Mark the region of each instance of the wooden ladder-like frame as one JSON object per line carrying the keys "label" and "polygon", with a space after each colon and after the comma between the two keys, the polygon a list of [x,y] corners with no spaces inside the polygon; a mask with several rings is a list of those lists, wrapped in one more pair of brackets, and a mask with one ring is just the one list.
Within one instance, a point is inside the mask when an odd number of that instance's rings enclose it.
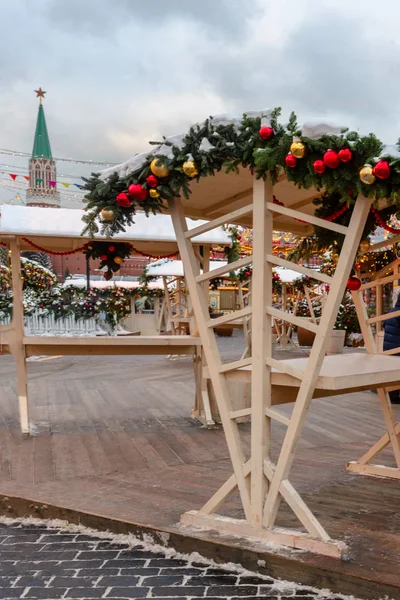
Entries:
{"label": "wooden ladder-like frame", "polygon": [[[349,462],[346,466],[346,470],[363,475],[378,476],[400,479],[400,444],[399,440],[400,430],[400,423],[396,424],[396,420],[392,408],[388,392],[393,389],[399,388],[381,388],[377,390],[386,428],[385,434],[374,444],[356,461]],[[395,271],[392,275],[374,280],[363,284],[358,291],[352,293],[353,300],[355,305],[360,326],[367,352],[371,354],[378,354],[376,339],[372,330],[372,325],[376,324],[378,330],[381,323],[390,318],[400,317],[400,310],[382,315],[382,307],[378,305],[378,314],[374,317],[368,317],[367,310],[363,298],[363,292],[368,289],[377,288],[377,299],[382,297],[381,290],[383,285],[400,280],[400,273]],[[386,446],[391,445],[396,463],[396,467],[374,464],[370,463]],[[384,355],[400,354],[400,348],[384,351]]]}
{"label": "wooden ladder-like frame", "polygon": [[[188,231],[181,199],[170,200],[170,210],[192,304],[232,463],[233,474],[200,510],[186,512],[181,519],[184,525],[212,529],[232,535],[246,536],[336,557],[342,556],[346,549],[346,545],[331,538],[303,500],[288,479],[296,448],[314,392],[337,313],[355,257],[371,204],[370,200],[360,197],[356,201],[348,227],[278,205],[273,203],[273,190],[271,182],[253,179],[253,203]],[[272,250],[273,213],[281,214],[335,231],[345,237],[337,268],[333,278],[274,256]],[[329,284],[330,288],[320,323],[305,322],[297,317],[272,307],[272,265],[287,267]],[[224,224],[240,222],[241,217],[253,213],[253,254],[210,272],[200,273],[191,239]],[[251,305],[233,313],[210,320],[203,285],[210,278],[253,264],[252,284],[253,294]],[[272,358],[271,325],[273,317],[306,327],[317,334],[304,372]],[[236,418],[244,411],[232,411],[226,373],[251,365],[252,370],[251,393],[251,446],[249,458],[245,455]],[[213,329],[218,325],[252,315],[251,356],[228,364],[222,363]],[[271,368],[285,372],[300,380],[298,393],[291,417],[287,418],[272,407],[271,394]],[[274,527],[281,499],[285,500],[307,532]],[[271,419],[285,423],[287,430],[277,463],[273,464],[270,457]],[[238,488],[244,515],[244,519],[233,519],[215,514],[222,503]]]}

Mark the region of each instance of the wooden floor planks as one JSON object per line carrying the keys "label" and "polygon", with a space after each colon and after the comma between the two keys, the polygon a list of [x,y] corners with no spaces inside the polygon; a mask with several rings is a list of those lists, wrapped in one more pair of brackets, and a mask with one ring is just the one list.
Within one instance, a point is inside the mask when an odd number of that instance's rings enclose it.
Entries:
{"label": "wooden floor planks", "polygon": [[[168,359],[156,357],[66,357],[42,362],[28,361],[31,419],[39,430],[40,435],[24,441],[19,433],[13,359],[2,355],[0,362],[0,492],[152,526],[166,528],[175,526],[182,512],[200,507],[231,474],[229,456],[221,430],[206,430],[190,418],[194,395],[193,367],[190,358]],[[359,456],[385,431],[377,395],[370,392],[314,401],[310,410],[290,479],[332,536],[347,541],[351,547],[353,572],[366,572],[400,587],[400,575],[396,572],[400,548],[400,520],[397,515],[400,504],[400,482],[358,477],[343,471],[344,463]],[[222,340],[226,357],[235,360],[242,352],[236,331],[232,340]],[[278,522],[285,525],[298,526],[292,513],[282,504]],[[286,428],[278,423],[274,427],[273,455],[276,456]],[[234,494],[224,509],[226,514],[240,516],[240,509]],[[240,428],[244,446],[248,449],[250,438],[250,424],[241,424]],[[389,451],[380,457],[380,462],[395,465]],[[290,415],[292,405],[284,405],[278,410]],[[400,417],[400,406],[394,410]]]}

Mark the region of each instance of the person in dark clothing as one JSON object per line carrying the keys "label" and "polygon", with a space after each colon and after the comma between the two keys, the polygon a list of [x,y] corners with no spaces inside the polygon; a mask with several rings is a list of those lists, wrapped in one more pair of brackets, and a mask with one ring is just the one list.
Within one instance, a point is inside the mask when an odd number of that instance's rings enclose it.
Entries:
{"label": "person in dark clothing", "polygon": [[[399,348],[399,353],[395,355],[400,355],[400,315],[386,320],[382,322],[384,333],[383,351]],[[389,392],[389,396],[392,403],[400,404],[400,390],[396,390]],[[400,311],[400,292],[396,302],[390,312]]]}

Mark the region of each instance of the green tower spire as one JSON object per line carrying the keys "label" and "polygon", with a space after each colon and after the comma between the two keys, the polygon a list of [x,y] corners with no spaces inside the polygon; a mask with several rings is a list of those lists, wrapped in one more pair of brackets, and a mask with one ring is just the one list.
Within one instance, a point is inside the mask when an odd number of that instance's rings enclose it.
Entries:
{"label": "green tower spire", "polygon": [[34,141],[32,154],[32,158],[43,158],[52,160],[52,155],[50,143],[46,123],[44,111],[42,103],[42,98],[44,97],[44,93],[41,89],[36,91],[36,92],[40,99]]}

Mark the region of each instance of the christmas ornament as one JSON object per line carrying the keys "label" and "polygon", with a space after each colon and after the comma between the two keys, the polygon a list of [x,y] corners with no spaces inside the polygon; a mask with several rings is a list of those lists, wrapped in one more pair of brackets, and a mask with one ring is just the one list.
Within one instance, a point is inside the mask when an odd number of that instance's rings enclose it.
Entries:
{"label": "christmas ornament", "polygon": [[356,277],[350,277],[347,282],[347,289],[351,291],[355,291],[359,290],[362,284],[362,282]]}
{"label": "christmas ornament", "polygon": [[361,240],[359,247],[360,252],[364,254],[364,253],[368,252],[370,248],[370,244],[369,240],[365,239],[363,240]]}
{"label": "christmas ornament", "polygon": [[153,175],[149,175],[146,179],[146,181],[147,185],[151,188],[153,188],[157,187],[158,183],[159,183],[157,178]]}
{"label": "christmas ornament", "polygon": [[193,160],[189,160],[185,162],[184,162],[182,166],[183,171],[187,176],[192,178],[198,175],[198,170]]}
{"label": "christmas ornament", "polygon": [[114,211],[109,209],[102,209],[100,215],[101,213],[102,218],[107,221],[112,221],[114,218]]}
{"label": "christmas ornament", "polygon": [[348,148],[344,148],[339,151],[338,156],[340,160],[341,161],[345,163],[350,161],[352,158],[352,151]]}
{"label": "christmas ornament", "polygon": [[381,179],[388,179],[390,175],[390,167],[388,162],[383,160],[382,160],[377,163],[373,169],[373,175],[378,178]]}
{"label": "christmas ornament", "polygon": [[158,177],[167,177],[169,174],[169,169],[163,164],[159,158],[155,158],[151,163],[150,168],[153,174]]}
{"label": "christmas ornament", "polygon": [[122,207],[128,207],[132,205],[132,202],[128,196],[125,192],[121,192],[121,193],[117,195],[116,200],[117,204]]}
{"label": "christmas ornament", "polygon": [[270,138],[274,135],[274,131],[273,128],[266,126],[264,126],[260,128],[259,133],[260,137],[264,140],[266,140]]}
{"label": "christmas ornament", "polygon": [[114,261],[115,263],[120,265],[122,264],[124,259],[122,257],[118,256],[117,255],[114,259]]}
{"label": "christmas ornament", "polygon": [[161,195],[160,194],[156,189],[151,189],[149,192],[150,197],[153,198],[157,198]]}
{"label": "christmas ornament", "polygon": [[286,166],[290,168],[294,168],[296,166],[297,162],[297,161],[296,157],[292,154],[289,153],[285,158],[285,162]]}
{"label": "christmas ornament", "polygon": [[315,160],[313,164],[313,167],[316,173],[321,174],[325,172],[326,168],[323,160],[317,159],[319,160]]}
{"label": "christmas ornament", "polygon": [[128,189],[128,192],[131,198],[137,201],[141,202],[145,200],[147,196],[147,190],[140,184],[131,184]]}
{"label": "christmas ornament", "polygon": [[331,256],[331,260],[336,263],[339,259],[339,255],[336,253],[332,253]]}
{"label": "christmas ornament", "polygon": [[115,250],[115,246],[111,245],[108,247],[108,249],[110,252],[114,252]]}
{"label": "christmas ornament", "polygon": [[106,280],[110,280],[113,276],[113,275],[112,271],[108,271],[104,272],[103,276]]}
{"label": "christmas ornament", "polygon": [[107,261],[108,257],[106,254],[104,254],[100,256],[100,260],[103,261]]}
{"label": "christmas ornament", "polygon": [[296,159],[300,159],[304,157],[305,152],[305,148],[304,144],[300,141],[295,141],[291,144],[290,148],[290,152]]}
{"label": "christmas ornament", "polygon": [[355,264],[355,268],[356,270],[360,270],[361,269],[361,265],[362,264],[359,263]]}
{"label": "christmas ornament", "polygon": [[337,152],[333,150],[328,150],[324,155],[323,160],[325,165],[330,168],[333,169],[337,168],[340,162],[339,157]]}
{"label": "christmas ornament", "polygon": [[373,169],[371,165],[366,165],[360,169],[359,174],[359,175],[361,182],[367,185],[371,185],[375,182],[376,178],[373,172]]}

